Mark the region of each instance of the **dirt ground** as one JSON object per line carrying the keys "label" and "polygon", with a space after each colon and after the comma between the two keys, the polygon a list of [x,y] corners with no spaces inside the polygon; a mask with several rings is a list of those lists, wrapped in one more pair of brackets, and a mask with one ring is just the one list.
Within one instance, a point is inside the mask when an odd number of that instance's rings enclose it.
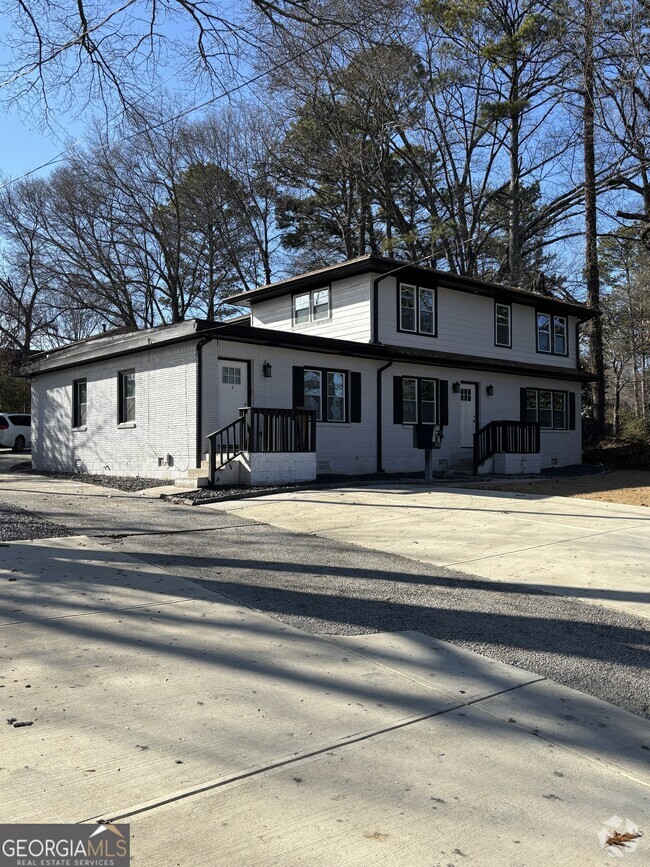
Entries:
{"label": "dirt ground", "polygon": [[520,481],[511,483],[498,481],[472,484],[464,487],[468,487],[499,491],[541,495],[574,497],[640,506],[650,506],[650,470],[621,469],[598,475],[591,475],[572,478],[558,478],[543,480]]}

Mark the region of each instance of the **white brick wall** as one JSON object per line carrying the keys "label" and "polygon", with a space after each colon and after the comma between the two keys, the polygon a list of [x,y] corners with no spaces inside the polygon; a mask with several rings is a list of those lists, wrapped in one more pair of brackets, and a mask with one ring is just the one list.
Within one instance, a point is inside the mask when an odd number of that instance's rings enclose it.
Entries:
{"label": "white brick wall", "polygon": [[[376,472],[376,371],[380,363],[363,359],[251,345],[216,339],[203,347],[203,384],[204,406],[203,429],[204,436],[217,428],[217,404],[219,397],[217,366],[219,355],[231,359],[251,360],[252,405],[259,407],[292,408],[292,366],[310,366],[361,372],[362,379],[362,423],[317,423],[318,471],[326,473],[359,474]],[[261,367],[266,360],[272,364],[272,378],[264,378]]]}
{"label": "white brick wall", "polygon": [[[434,451],[434,470],[438,468],[438,460],[446,460],[451,470],[460,460],[472,458],[472,449],[459,448],[461,423],[460,394],[453,394],[452,385],[454,381],[478,382],[478,428],[494,420],[518,420],[520,416],[520,387],[565,390],[576,395],[576,429],[572,431],[541,430],[541,467],[575,465],[581,463],[580,388],[578,383],[551,379],[448,368],[440,368],[408,364],[395,364],[384,373],[383,436],[384,469],[391,472],[424,470],[424,452],[412,448],[412,426],[393,424],[393,376],[427,376],[448,380],[449,424],[445,429],[441,449]],[[486,394],[486,385],[494,385],[493,397]]]}
{"label": "white brick wall", "polygon": [[[32,461],[36,469],[73,471],[78,460],[82,471],[91,473],[171,479],[184,476],[195,464],[196,398],[196,344],[191,341],[164,348],[148,350],[110,360],[96,362],[70,369],[43,374],[32,381],[33,419]],[[136,427],[117,427],[117,383],[118,371],[134,368],[136,375]],[[72,382],[80,378],[87,378],[87,425],[85,430],[72,430]],[[172,455],[173,466],[166,466],[166,455]],[[159,467],[161,457],[165,464]]]}
{"label": "white brick wall", "polygon": [[[194,340],[36,377],[33,382],[33,463],[37,469],[74,470],[76,460],[86,472],[159,478],[181,478],[195,465],[196,391],[196,345]],[[377,370],[384,362],[241,343],[219,339],[203,346],[203,437],[216,428],[219,393],[217,366],[220,357],[251,362],[252,406],[292,408],[292,367],[305,365],[360,372],[362,385],[362,423],[318,423],[317,428],[317,467],[319,473],[352,474],[375,473],[377,466]],[[413,448],[411,426],[393,424],[393,376],[400,375],[439,378],[449,381],[449,425],[445,428],[442,448],[434,453],[434,469],[442,459],[451,468],[472,451],[460,449],[460,395],[452,393],[452,381],[478,381],[479,427],[495,419],[519,419],[519,388],[524,387],[563,389],[576,394],[576,431],[542,431],[541,466],[576,464],[581,461],[580,412],[580,384],[511,374],[494,374],[397,362],[383,373],[383,467],[389,473],[423,470],[424,453]],[[117,372],[131,368],[136,370],[136,427],[121,430],[117,424]],[[84,377],[88,380],[88,429],[76,432],[72,428],[72,380]],[[265,379],[261,369],[266,360],[272,364],[272,376]],[[174,465],[158,466],[170,454]],[[487,396],[485,386],[494,385],[494,396]],[[207,440],[202,439],[203,449],[207,452]]]}

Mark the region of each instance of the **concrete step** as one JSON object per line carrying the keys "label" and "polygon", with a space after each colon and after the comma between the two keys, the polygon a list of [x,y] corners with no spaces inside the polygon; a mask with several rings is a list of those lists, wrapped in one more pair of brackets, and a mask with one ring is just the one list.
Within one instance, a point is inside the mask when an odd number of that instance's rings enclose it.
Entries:
{"label": "concrete step", "polygon": [[191,476],[184,478],[177,478],[174,482],[175,487],[196,489],[210,486],[209,485],[209,477],[203,473],[203,475]]}

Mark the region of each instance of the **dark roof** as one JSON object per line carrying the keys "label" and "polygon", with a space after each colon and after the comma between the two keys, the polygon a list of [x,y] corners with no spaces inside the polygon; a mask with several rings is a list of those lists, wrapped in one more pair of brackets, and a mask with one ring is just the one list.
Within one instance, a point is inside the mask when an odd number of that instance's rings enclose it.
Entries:
{"label": "dark roof", "polygon": [[23,367],[23,375],[37,375],[50,370],[68,368],[109,358],[113,358],[187,341],[212,338],[326,354],[373,359],[384,362],[399,361],[438,366],[521,374],[532,376],[578,381],[596,380],[594,376],[582,370],[542,364],[524,364],[514,361],[384,344],[365,343],[300,333],[261,328],[239,323],[219,323],[203,320],[192,320],[187,322],[131,333],[111,336],[103,335],[104,341],[87,341],[71,345],[39,355]]}
{"label": "dark roof", "polygon": [[302,334],[242,325],[216,325],[206,322],[197,324],[197,332],[204,333],[211,330],[218,339],[246,342],[269,346],[338,355],[343,355],[388,361],[403,361],[421,364],[498,372],[526,374],[531,376],[580,381],[595,381],[597,377],[580,369],[541,364],[523,364],[519,361],[498,359],[385,344],[375,344]]}
{"label": "dark roof", "polygon": [[529,291],[458,275],[374,254],[364,256],[293,277],[232,296],[227,300],[235,304],[251,304],[304,290],[315,288],[346,277],[369,273],[376,273],[387,276],[393,273],[406,280],[432,283],[467,293],[484,295],[505,301],[512,301],[541,309],[559,310],[586,320],[600,314],[587,305],[557,299]]}

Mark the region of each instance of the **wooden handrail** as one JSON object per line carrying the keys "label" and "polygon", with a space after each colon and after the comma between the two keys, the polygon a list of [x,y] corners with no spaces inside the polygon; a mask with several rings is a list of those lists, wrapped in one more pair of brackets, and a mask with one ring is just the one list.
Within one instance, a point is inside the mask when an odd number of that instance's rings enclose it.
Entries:
{"label": "wooden handrail", "polygon": [[496,453],[516,454],[514,453],[531,454],[540,453],[540,425],[536,422],[525,422],[510,420],[497,420],[489,423],[474,434],[473,445],[473,473],[477,475],[480,464]]}
{"label": "wooden handrail", "polygon": [[239,418],[206,436],[209,441],[209,462],[210,484],[214,483],[214,473],[244,452],[271,453],[292,452],[316,452],[316,412],[302,408],[289,409],[242,407]]}

